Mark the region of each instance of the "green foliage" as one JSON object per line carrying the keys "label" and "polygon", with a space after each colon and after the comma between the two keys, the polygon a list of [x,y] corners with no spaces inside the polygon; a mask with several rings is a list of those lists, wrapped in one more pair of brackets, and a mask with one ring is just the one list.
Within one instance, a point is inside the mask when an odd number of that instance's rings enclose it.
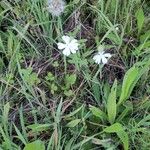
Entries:
{"label": "green foliage", "polygon": [[32,149],[39,150],[45,150],[45,146],[43,142],[39,140],[37,140],[31,143],[27,144],[26,144],[25,148],[22,150],[34,150]]}
{"label": "green foliage", "polygon": [[142,8],[141,8],[139,9],[138,9],[136,13],[137,25],[138,29],[138,33],[140,33],[144,24],[145,18],[144,13]]}
{"label": "green foliage", "polygon": [[24,82],[31,86],[36,85],[40,83],[40,79],[38,77],[37,73],[33,72],[33,69],[30,67],[26,69],[21,69],[20,74],[21,72]]}
{"label": "green foliage", "polygon": [[[67,0],[65,10],[59,17],[53,16],[47,11],[47,0],[28,0],[24,1],[18,0],[2,0],[0,3],[0,150],[7,150],[76,150],[105,149],[109,150],[126,149],[142,149],[147,150],[150,146],[150,104],[149,100],[150,88],[149,79],[150,81],[149,69],[150,63],[149,59],[150,51],[150,36],[149,1],[133,0],[124,1],[114,0],[100,0],[96,1],[76,0],[71,1]],[[62,51],[58,49],[57,44],[63,35],[69,35],[75,38],[79,41],[79,49],[76,54],[72,54],[67,57],[63,57]],[[97,52],[102,50],[112,54],[110,61],[97,71],[98,65],[93,61],[93,57]]]}
{"label": "green foliage", "polygon": [[76,74],[69,74],[71,75],[67,74],[65,77],[64,83],[66,84],[62,87],[62,90],[64,90],[64,94],[69,97],[73,95],[73,91],[70,89],[75,83],[77,78]]}
{"label": "green foliage", "polygon": [[69,75],[67,74],[65,78],[65,87],[66,89],[70,88],[73,84],[75,84],[77,76],[75,75],[77,74],[73,74]]}
{"label": "green foliage", "polygon": [[33,124],[26,127],[32,130],[32,132],[41,132],[49,129],[51,125],[52,124]]}
{"label": "green foliage", "polygon": [[57,93],[58,87],[55,82],[56,79],[54,75],[50,72],[49,71],[46,77],[45,76],[46,82],[46,83],[50,89],[52,94],[54,95],[55,93],[56,91]]}
{"label": "green foliage", "polygon": [[72,121],[67,124],[68,125],[66,126],[71,128],[76,126],[80,123],[81,119],[76,119]]}
{"label": "green foliage", "polygon": [[94,78],[92,84],[92,90],[94,97],[98,104],[100,103],[100,86],[99,82],[97,78]]}
{"label": "green foliage", "polygon": [[117,105],[116,101],[117,97],[116,98],[117,86],[117,80],[115,80],[113,86],[112,85],[111,91],[108,97],[107,105],[108,119],[111,124],[113,124],[115,120],[117,112]]}
{"label": "green foliage", "polygon": [[45,76],[46,81],[54,81],[55,79],[54,75],[50,72],[49,72],[46,77]]}
{"label": "green foliage", "polygon": [[119,105],[123,102],[127,100],[128,99],[130,95],[133,90],[133,89],[138,81],[145,72],[145,71],[149,69],[149,61],[145,62],[147,63],[143,65],[143,62],[145,61],[141,62],[140,62],[136,64],[127,71],[124,77],[123,84],[122,83],[122,88],[120,98],[118,104]]}
{"label": "green foliage", "polygon": [[127,150],[128,150],[129,146],[129,139],[127,134],[124,130],[123,126],[119,123],[116,123],[112,125],[111,126],[104,129],[104,132],[111,133],[116,133],[123,143],[124,145],[124,149]]}
{"label": "green foliage", "polygon": [[106,119],[107,117],[107,115],[102,111],[100,109],[93,106],[90,106],[90,109],[93,115],[99,118]]}

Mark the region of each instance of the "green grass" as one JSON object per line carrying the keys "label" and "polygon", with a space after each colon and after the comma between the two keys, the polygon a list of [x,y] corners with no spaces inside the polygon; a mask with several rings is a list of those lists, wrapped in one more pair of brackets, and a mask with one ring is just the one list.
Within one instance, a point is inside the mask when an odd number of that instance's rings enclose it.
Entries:
{"label": "green grass", "polygon": [[[122,1],[116,0],[78,0],[66,1],[66,6],[64,12],[58,17],[52,16],[47,9],[47,0],[28,0],[24,1],[18,0],[2,0],[0,3],[0,150],[62,150],[96,150],[100,149],[113,150],[125,149],[148,150],[150,146],[150,134],[149,130],[150,124],[150,83],[149,85],[150,77],[149,73],[150,63],[150,20],[149,16],[150,12],[150,2],[147,0],[126,0]],[[69,35],[79,40],[80,45],[80,49],[78,53],[65,57],[57,47],[57,43],[60,42],[63,35]],[[92,58],[102,44],[105,50],[113,55],[106,65],[100,66],[95,63]]]}

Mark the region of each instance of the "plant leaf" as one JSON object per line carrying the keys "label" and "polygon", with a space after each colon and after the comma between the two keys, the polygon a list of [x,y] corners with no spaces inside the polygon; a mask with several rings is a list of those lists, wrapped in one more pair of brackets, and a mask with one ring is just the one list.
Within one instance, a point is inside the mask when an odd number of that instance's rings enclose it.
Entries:
{"label": "plant leaf", "polygon": [[120,138],[123,143],[124,147],[124,150],[128,150],[129,148],[129,141],[128,134],[123,130],[119,132],[117,132],[118,137]]}
{"label": "plant leaf", "polygon": [[115,133],[119,132],[123,130],[123,126],[119,123],[116,123],[104,129],[104,132],[111,133]]}
{"label": "plant leaf", "polygon": [[93,94],[95,99],[98,104],[100,103],[100,86],[99,82],[97,78],[94,78],[92,84],[92,88]]}
{"label": "plant leaf", "polygon": [[144,18],[144,13],[142,8],[139,8],[141,9],[137,9],[139,10],[137,11],[135,16],[136,16],[137,21],[138,33],[139,34],[140,33],[144,23],[145,17]]}
{"label": "plant leaf", "polygon": [[134,66],[133,67],[129,69],[126,73],[124,77],[123,82],[121,93],[120,99],[119,100],[118,105],[122,103],[124,101],[128,99],[136,83],[137,82],[135,82],[138,77],[139,73],[139,68]]}
{"label": "plant leaf", "polygon": [[26,141],[23,136],[19,130],[15,125],[14,123],[14,127],[16,132],[18,136],[17,135],[18,139],[20,139],[25,145],[26,143]]}
{"label": "plant leaf", "polygon": [[80,123],[81,119],[76,119],[72,121],[70,121],[67,125],[67,127],[71,127],[70,128],[74,127],[79,124],[79,121]]}
{"label": "plant leaf", "polygon": [[95,116],[102,119],[107,119],[107,115],[102,111],[100,109],[90,105],[90,108],[89,108],[94,116]]}
{"label": "plant leaf", "polygon": [[111,124],[113,124],[115,120],[116,116],[117,106],[116,102],[116,98],[117,84],[117,80],[115,80],[113,85],[111,89],[111,91],[108,97],[107,105],[108,119]]}
{"label": "plant leaf", "polygon": [[45,150],[45,146],[43,142],[39,140],[37,140],[33,142],[25,145],[25,148],[22,150]]}
{"label": "plant leaf", "polygon": [[65,116],[65,118],[74,116],[74,115],[80,111],[83,107],[83,105],[77,109],[69,114]]}
{"label": "plant leaf", "polygon": [[125,77],[124,75],[123,83],[121,91],[121,93],[119,101],[117,105],[119,105],[123,102],[127,100],[130,96],[133,90],[133,89],[138,81],[145,72],[147,72],[148,69],[149,71],[150,61],[150,60],[144,59],[146,60],[144,60],[140,62],[138,62],[126,72]]}
{"label": "plant leaf", "polygon": [[123,143],[124,147],[125,150],[128,150],[129,144],[129,139],[127,134],[124,130],[123,126],[119,123],[116,123],[104,129],[104,132],[109,133],[116,133],[120,139]]}
{"label": "plant leaf", "polygon": [[53,126],[50,124],[33,124],[26,127],[32,130],[32,132],[39,132],[48,130],[50,126]]}

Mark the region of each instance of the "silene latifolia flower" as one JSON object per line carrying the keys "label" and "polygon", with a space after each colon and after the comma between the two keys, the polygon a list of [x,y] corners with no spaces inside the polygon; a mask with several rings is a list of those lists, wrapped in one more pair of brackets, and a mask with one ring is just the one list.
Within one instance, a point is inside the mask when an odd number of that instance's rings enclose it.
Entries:
{"label": "silene latifolia flower", "polygon": [[95,62],[95,63],[100,64],[106,64],[108,62],[109,58],[111,58],[112,55],[110,53],[106,53],[103,51],[99,51],[98,54],[96,54],[93,58]]}
{"label": "silene latifolia flower", "polygon": [[47,8],[50,13],[54,16],[60,16],[61,14],[61,12],[62,14],[65,8],[66,3],[65,2],[64,0],[47,0],[47,2],[48,8]]}
{"label": "silene latifolia flower", "polygon": [[66,56],[69,56],[72,52],[73,54],[76,53],[77,50],[79,50],[78,46],[79,48],[79,44],[77,40],[71,37],[67,36],[62,36],[62,41],[63,39],[64,43],[59,43],[61,42],[57,43],[57,45],[59,50],[63,50],[63,54]]}

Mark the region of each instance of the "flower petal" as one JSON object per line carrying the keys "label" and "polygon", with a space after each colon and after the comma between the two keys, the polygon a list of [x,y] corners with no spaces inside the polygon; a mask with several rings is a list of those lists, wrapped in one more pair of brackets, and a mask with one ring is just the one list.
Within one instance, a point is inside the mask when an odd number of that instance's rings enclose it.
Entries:
{"label": "flower petal", "polygon": [[76,39],[72,39],[70,43],[71,44],[78,44],[78,41]]}
{"label": "flower petal", "polygon": [[103,56],[102,59],[102,63],[105,64],[109,61]]}
{"label": "flower petal", "polygon": [[62,43],[57,43],[58,49],[62,50],[63,49],[66,47],[66,44]]}
{"label": "flower petal", "polygon": [[70,38],[69,36],[62,36],[63,41],[67,44],[69,44],[71,39]]}
{"label": "flower petal", "polygon": [[79,50],[77,46],[71,46],[70,49],[71,52],[74,53],[78,50]]}
{"label": "flower petal", "polygon": [[79,45],[76,39],[73,39],[70,43],[69,45],[71,49],[72,48],[76,50],[78,50],[78,47]]}
{"label": "flower petal", "polygon": [[71,53],[69,48],[67,47],[63,50],[63,54],[66,56],[69,56],[70,54]]}
{"label": "flower petal", "polygon": [[109,58],[111,58],[112,55],[110,53],[106,53],[102,55],[104,55],[104,57]]}
{"label": "flower petal", "polygon": [[93,57],[93,58],[96,63],[100,64],[102,59],[100,55],[99,56],[98,54]]}
{"label": "flower petal", "polygon": [[70,49],[71,53],[74,53],[72,54],[76,53],[76,50],[75,49]]}

